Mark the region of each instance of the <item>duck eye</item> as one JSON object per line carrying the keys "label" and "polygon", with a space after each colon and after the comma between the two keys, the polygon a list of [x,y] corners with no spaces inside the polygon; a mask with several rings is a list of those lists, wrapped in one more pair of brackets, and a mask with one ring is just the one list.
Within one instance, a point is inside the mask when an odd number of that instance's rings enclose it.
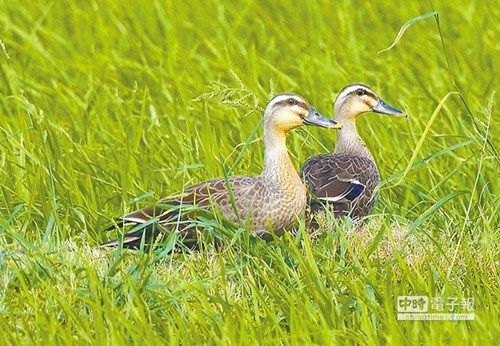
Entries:
{"label": "duck eye", "polygon": [[287,101],[289,105],[296,105],[297,103],[297,101],[295,99],[291,98],[289,99],[287,100],[289,101]]}
{"label": "duck eye", "polygon": [[356,92],[356,93],[358,96],[362,96],[362,95],[366,94],[365,90],[361,89],[358,89]]}

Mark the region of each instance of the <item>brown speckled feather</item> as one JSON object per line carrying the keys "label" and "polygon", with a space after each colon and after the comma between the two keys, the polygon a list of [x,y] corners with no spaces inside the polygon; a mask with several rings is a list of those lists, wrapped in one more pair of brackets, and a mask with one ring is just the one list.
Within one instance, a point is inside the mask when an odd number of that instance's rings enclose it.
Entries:
{"label": "brown speckled feather", "polygon": [[[185,245],[195,245],[205,224],[200,223],[200,217],[207,218],[208,214],[221,214],[224,220],[248,229],[257,235],[267,240],[272,238],[273,232],[279,235],[285,230],[294,226],[305,210],[307,200],[305,187],[291,161],[286,148],[286,133],[304,124],[314,124],[319,126],[339,128],[335,122],[322,116],[297,95],[281,94],[272,99],[264,111],[264,166],[260,176],[239,176],[212,180],[189,187],[176,196],[161,200],[157,205],[139,210],[119,218],[116,224],[126,232],[123,237],[107,242],[103,246],[116,246],[121,244],[125,247],[138,248],[143,241],[148,244],[168,233],[174,232],[180,236]],[[115,229],[114,225],[108,229]]]}
{"label": "brown speckled feather", "polygon": [[358,218],[363,217],[369,214],[375,205],[378,195],[374,190],[380,181],[379,173],[375,164],[370,157],[364,157],[341,154],[325,154],[309,158],[304,164],[301,171],[301,175],[312,195],[309,202],[310,211],[315,213],[323,209],[326,203],[336,216],[349,215],[354,218]]}
{"label": "brown speckled feather", "polygon": [[375,112],[397,117],[404,116],[403,112],[389,105],[379,98],[373,90],[362,84],[357,83],[344,87],[337,96],[334,103],[334,120],[343,125],[337,132],[337,140],[334,153],[326,154],[313,157],[307,160],[302,167],[301,174],[312,195],[309,201],[309,209],[312,215],[308,216],[309,224],[312,228],[318,226],[318,212],[328,207],[336,217],[348,215],[355,219],[359,219],[369,215],[375,205],[378,195],[377,185],[381,182],[378,169],[370,151],[358,133],[356,126],[356,119],[361,114],[369,112]]}
{"label": "brown speckled feather", "polygon": [[[303,201],[297,200],[292,196],[290,200],[286,200],[288,195],[280,185],[273,186],[262,177],[238,176],[228,178],[231,192],[228,190],[224,179],[215,179],[189,187],[175,197],[164,199],[158,202],[156,206],[148,207],[128,214],[117,219],[119,226],[124,227],[132,225],[147,224],[144,228],[126,234],[123,240],[124,246],[135,248],[139,247],[144,236],[146,244],[152,240],[163,231],[178,231],[184,244],[192,245],[196,243],[197,233],[196,225],[197,211],[201,210],[211,213],[220,211],[226,219],[232,223],[250,227],[258,235],[266,239],[270,238],[268,230],[272,229],[279,233],[284,229],[294,224],[305,207],[305,192]],[[121,239],[116,239],[104,244],[104,246],[116,246]],[[155,222],[151,222],[154,218]]]}

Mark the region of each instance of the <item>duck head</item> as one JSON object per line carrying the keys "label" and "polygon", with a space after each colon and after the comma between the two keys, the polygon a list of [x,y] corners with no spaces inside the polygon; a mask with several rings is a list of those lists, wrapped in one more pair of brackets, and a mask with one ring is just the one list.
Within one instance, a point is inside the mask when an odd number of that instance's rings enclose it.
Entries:
{"label": "duck head", "polygon": [[398,117],[406,117],[404,112],[386,103],[370,88],[362,84],[352,84],[341,90],[336,99],[334,104],[335,110],[335,119],[342,124],[342,121],[347,121],[355,119],[359,115],[366,112],[373,112]]}
{"label": "duck head", "polygon": [[266,108],[264,115],[264,126],[267,128],[272,128],[277,131],[285,133],[295,128],[305,125],[313,125],[328,128],[341,128],[341,125],[337,124],[334,120],[328,118],[316,111],[306,100],[299,96],[294,94],[280,94],[271,99]]}

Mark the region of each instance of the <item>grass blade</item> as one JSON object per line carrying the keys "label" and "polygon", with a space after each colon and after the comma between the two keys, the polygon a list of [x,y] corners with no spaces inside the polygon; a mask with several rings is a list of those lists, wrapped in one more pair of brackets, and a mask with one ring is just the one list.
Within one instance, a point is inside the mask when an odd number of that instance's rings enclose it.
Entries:
{"label": "grass blade", "polygon": [[395,47],[399,42],[408,28],[414,24],[422,21],[428,18],[433,17],[438,17],[438,13],[436,11],[432,11],[411,19],[403,24],[400,28],[400,29],[393,42],[390,46],[384,49],[380,50],[377,54],[380,54],[389,50]]}

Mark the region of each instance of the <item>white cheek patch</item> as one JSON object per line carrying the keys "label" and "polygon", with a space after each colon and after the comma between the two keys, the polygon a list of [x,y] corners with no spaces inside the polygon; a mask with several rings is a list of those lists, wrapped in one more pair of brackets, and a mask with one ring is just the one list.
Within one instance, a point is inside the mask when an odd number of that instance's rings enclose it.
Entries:
{"label": "white cheek patch", "polygon": [[369,95],[363,95],[363,100],[366,104],[368,107],[373,108],[377,103],[377,101],[373,96]]}
{"label": "white cheek patch", "polygon": [[295,105],[293,108],[293,113],[294,111],[295,115],[301,118],[303,118],[307,116],[308,111],[303,108],[303,107],[299,105]]}

